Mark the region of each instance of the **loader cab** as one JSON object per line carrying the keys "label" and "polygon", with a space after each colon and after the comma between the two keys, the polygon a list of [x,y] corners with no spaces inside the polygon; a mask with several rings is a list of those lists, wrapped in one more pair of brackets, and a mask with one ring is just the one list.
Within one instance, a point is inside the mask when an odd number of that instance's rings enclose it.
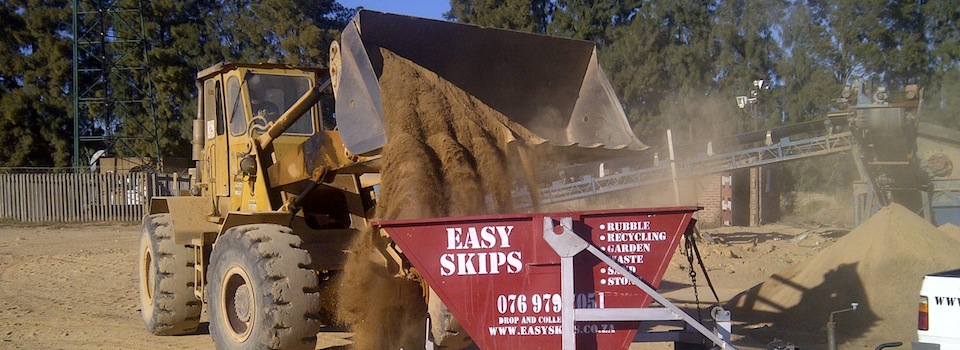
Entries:
{"label": "loader cab", "polygon": [[[269,199],[256,197],[267,196],[266,191],[255,192],[252,185],[255,176],[245,175],[241,170],[241,160],[251,151],[252,140],[260,135],[302,96],[317,84],[318,75],[327,73],[319,68],[295,67],[277,64],[256,64],[220,63],[198,73],[197,84],[200,89],[198,119],[202,121],[202,148],[198,160],[201,195],[215,198],[215,207],[218,212],[272,210]],[[278,157],[293,151],[311,136],[319,131],[319,106],[313,106],[273,143],[274,151]]]}

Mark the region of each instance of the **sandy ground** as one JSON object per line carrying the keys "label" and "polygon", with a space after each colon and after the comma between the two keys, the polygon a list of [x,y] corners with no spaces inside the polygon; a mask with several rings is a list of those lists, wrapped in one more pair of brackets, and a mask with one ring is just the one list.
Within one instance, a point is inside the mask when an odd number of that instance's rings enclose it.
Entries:
{"label": "sandy ground", "polygon": [[[139,233],[139,224],[93,224],[57,226],[0,226],[0,349],[213,349],[213,345],[202,324],[200,335],[161,337],[151,335],[143,327],[139,311],[136,276],[136,250]],[[780,225],[771,225],[758,228],[731,227],[707,231],[718,243],[700,245],[704,260],[721,299],[726,300],[762,281],[774,272],[803,260],[833,242],[847,231],[829,227],[813,227],[799,228]],[[695,305],[685,256],[676,254],[660,289],[681,306]],[[320,333],[318,348],[337,348],[349,344],[349,334],[331,330]],[[762,348],[770,339],[735,337],[735,343],[745,348]],[[698,268],[699,297],[705,308],[713,298]],[[665,349],[673,347],[666,344],[635,344],[630,349]]]}
{"label": "sandy ground", "polygon": [[[187,336],[165,337],[153,336],[145,330],[140,316],[136,277],[139,224],[65,225],[61,226],[0,226],[0,349],[213,349],[214,345],[202,323],[200,334]],[[322,349],[348,344],[346,333],[328,332],[319,334]]]}
{"label": "sandy ground", "polygon": [[136,288],[136,251],[139,226],[105,224],[62,227],[13,226],[0,228],[0,325],[3,348],[26,349],[170,349],[212,348],[212,341],[203,336],[164,338],[152,337],[141,325]]}

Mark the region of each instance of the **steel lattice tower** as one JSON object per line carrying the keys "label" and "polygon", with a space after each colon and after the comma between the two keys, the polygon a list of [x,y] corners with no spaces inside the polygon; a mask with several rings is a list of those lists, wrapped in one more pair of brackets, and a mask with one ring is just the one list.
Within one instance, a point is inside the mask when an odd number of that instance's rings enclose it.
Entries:
{"label": "steel lattice tower", "polygon": [[159,161],[159,143],[155,107],[155,94],[151,80],[147,55],[149,44],[144,27],[140,1],[92,0],[73,0],[73,67],[74,167],[91,166],[92,158],[104,155],[114,157],[130,157],[149,169],[155,169]]}

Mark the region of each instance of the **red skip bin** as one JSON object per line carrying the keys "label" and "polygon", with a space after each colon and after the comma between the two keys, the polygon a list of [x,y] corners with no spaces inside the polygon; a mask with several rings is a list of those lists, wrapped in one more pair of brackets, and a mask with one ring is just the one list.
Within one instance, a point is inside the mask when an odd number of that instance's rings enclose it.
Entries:
{"label": "red skip bin", "polygon": [[[635,286],[625,277],[589,253],[577,254],[573,259],[573,300],[564,300],[561,291],[561,256],[545,239],[545,235],[572,232],[625,267],[653,288],[657,288],[682,235],[690,227],[695,207],[567,212],[388,221],[374,223],[393,239],[406,257],[454,314],[481,349],[560,349],[562,342],[562,312],[565,304],[578,309],[642,308],[650,303],[651,297]],[[628,349],[640,324],[636,321],[579,321],[572,324],[577,349]],[[561,224],[561,218],[573,219]]]}

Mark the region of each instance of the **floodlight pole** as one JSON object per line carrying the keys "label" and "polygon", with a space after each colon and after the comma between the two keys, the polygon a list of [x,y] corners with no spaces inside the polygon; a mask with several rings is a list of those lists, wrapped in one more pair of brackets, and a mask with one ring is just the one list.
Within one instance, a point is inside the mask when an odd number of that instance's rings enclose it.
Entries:
{"label": "floodlight pole", "polygon": [[[762,203],[761,204],[762,196],[762,167],[758,166],[754,168],[756,172],[754,184],[756,193],[755,202],[756,204],[755,225],[760,227],[761,223]],[[755,131],[760,131],[759,126],[759,120],[760,116],[759,109],[759,94],[763,86],[764,80],[754,80],[752,92],[754,105],[754,109]],[[758,159],[759,162],[762,159]],[[760,155],[762,158],[762,153]]]}

